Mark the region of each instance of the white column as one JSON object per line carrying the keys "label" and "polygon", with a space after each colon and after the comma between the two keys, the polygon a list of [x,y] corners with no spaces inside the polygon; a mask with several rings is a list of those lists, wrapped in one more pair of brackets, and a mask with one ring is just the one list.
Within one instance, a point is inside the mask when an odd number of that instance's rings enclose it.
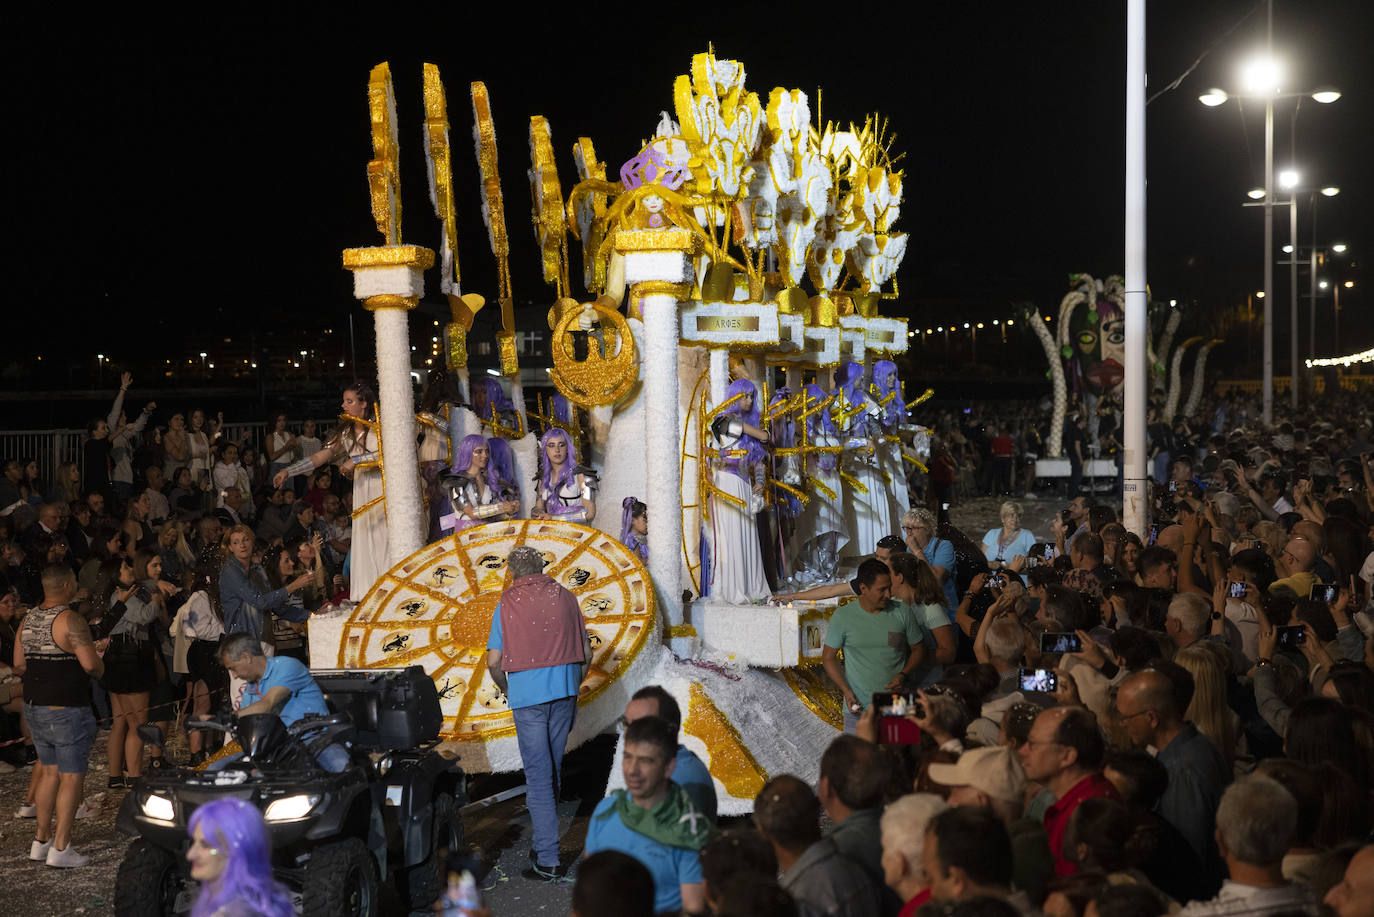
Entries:
{"label": "white column", "polygon": [[410,372],[411,366],[407,316],[408,310],[401,308],[379,308],[374,311],[378,368],[378,395],[381,408],[382,462],[385,481],[389,566],[398,563],[424,545],[422,523],[425,516],[419,479],[416,428]]}
{"label": "white column", "polygon": [[1146,0],[1128,0],[1127,10],[1125,246],[1125,294],[1124,467],[1123,522],[1127,529],[1144,538],[1148,526],[1146,416],[1149,382],[1147,346],[1146,211],[1146,107],[1145,94]]}
{"label": "white column", "polygon": [[713,408],[725,400],[727,390],[729,386],[729,351],[722,348],[714,348],[709,351],[710,403]]}

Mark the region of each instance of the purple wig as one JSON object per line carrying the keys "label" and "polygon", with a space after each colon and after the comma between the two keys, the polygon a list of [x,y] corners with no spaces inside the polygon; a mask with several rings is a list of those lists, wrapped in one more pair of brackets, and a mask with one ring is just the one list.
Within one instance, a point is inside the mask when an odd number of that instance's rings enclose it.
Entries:
{"label": "purple wig", "polygon": [[226,858],[225,868],[217,880],[202,885],[192,910],[192,917],[209,917],[217,913],[250,913],[272,917],[290,917],[294,913],[288,891],[272,878],[270,839],[262,816],[254,806],[240,799],[226,798],[207,803],[192,813],[187,830],[193,836],[198,827],[207,844],[219,849]]}
{"label": "purple wig", "polygon": [[489,376],[484,378],[474,388],[474,406],[480,419],[488,421],[515,410],[513,403],[498,379]]}
{"label": "purple wig", "polygon": [[[747,395],[750,400],[750,407],[746,412],[741,401],[730,407],[727,413],[737,416],[745,423],[756,428],[760,427],[761,412],[757,388],[752,382],[746,379],[740,379],[731,383],[726,392],[726,401],[738,395]],[[747,462],[756,463],[764,460],[766,456],[765,450],[760,442],[749,434],[742,434],[739,444],[735,448],[745,450]]]}
{"label": "purple wig", "polygon": [[864,367],[860,364],[846,362],[836,372],[835,378],[837,390],[841,391],[851,407],[857,406],[864,396],[863,380],[864,374]]}
{"label": "purple wig", "polygon": [[[476,448],[489,445],[487,439],[479,434],[469,434],[460,441],[452,470],[456,474],[466,475],[472,462],[472,457]],[[487,483],[491,482],[491,464],[490,455],[485,473]]]}
{"label": "purple wig", "polygon": [[487,479],[492,489],[497,491],[518,492],[516,481],[514,454],[509,442],[501,437],[492,437],[487,440],[489,451],[489,461],[487,471]]}
{"label": "purple wig", "polygon": [[890,429],[894,429],[906,420],[907,414],[903,400],[897,365],[892,360],[879,360],[873,366],[873,383],[877,390],[879,402],[895,392],[894,396],[883,409],[883,425]]}
{"label": "purple wig", "polygon": [[551,400],[551,407],[552,419],[561,424],[566,425],[571,425],[573,420],[573,409],[571,404],[565,396],[561,394],[554,394]]}
{"label": "purple wig", "polygon": [[[809,443],[814,446],[823,435],[829,436],[833,442],[838,442],[839,434],[830,412],[830,406],[825,409],[815,412],[806,420]],[[812,384],[806,387],[807,402],[805,407],[809,409],[830,397],[828,393],[818,385]],[[834,471],[837,466],[837,459],[834,454],[819,454],[819,467],[826,472]]]}
{"label": "purple wig", "polygon": [[648,546],[633,529],[633,519],[647,513],[647,506],[631,495],[622,501],[622,524],[620,536],[620,541],[628,547],[644,562],[648,563]]}
{"label": "purple wig", "polygon": [[[552,428],[544,433],[540,440],[539,464],[541,468],[539,478],[541,488],[552,494],[558,494],[563,487],[575,484],[576,479],[573,469],[578,465],[573,444],[567,432],[560,428]],[[548,444],[554,439],[561,439],[566,446],[567,458],[556,479],[552,477],[552,469],[548,460],[546,451]]]}
{"label": "purple wig", "polygon": [[[778,417],[770,426],[772,441],[777,447],[790,448],[795,446],[795,422],[790,412]],[[769,404],[770,411],[777,405],[791,396],[791,391],[784,385],[776,390]]]}

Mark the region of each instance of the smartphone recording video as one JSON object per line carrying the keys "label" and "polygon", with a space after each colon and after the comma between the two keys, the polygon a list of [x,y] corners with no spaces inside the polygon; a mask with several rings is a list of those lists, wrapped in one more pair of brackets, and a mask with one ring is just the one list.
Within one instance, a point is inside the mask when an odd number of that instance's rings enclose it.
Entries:
{"label": "smartphone recording video", "polygon": [[907,719],[908,715],[924,716],[924,712],[918,696],[914,693],[874,692],[872,698],[878,722],[878,736],[880,744],[907,745],[920,743],[921,731],[914,721]]}
{"label": "smartphone recording video", "polygon": [[1040,649],[1042,653],[1051,653],[1055,654],[1076,653],[1082,651],[1082,641],[1076,633],[1068,632],[1044,632],[1040,638]]}
{"label": "smartphone recording video", "polygon": [[1306,631],[1302,625],[1285,625],[1277,627],[1277,647],[1288,649],[1297,649],[1306,643]]}
{"label": "smartphone recording video", "polygon": [[1057,689],[1057,672],[1049,669],[1035,669],[1021,668],[1019,676],[1019,686],[1021,691],[1036,691],[1046,693],[1054,693]]}
{"label": "smartphone recording video", "polygon": [[1323,602],[1328,605],[1334,604],[1337,598],[1338,592],[1338,586],[1334,583],[1322,583],[1318,582],[1312,586],[1309,595],[1310,600]]}
{"label": "smartphone recording video", "polygon": [[1248,590],[1248,584],[1241,582],[1228,582],[1228,597],[1239,599],[1246,597]]}

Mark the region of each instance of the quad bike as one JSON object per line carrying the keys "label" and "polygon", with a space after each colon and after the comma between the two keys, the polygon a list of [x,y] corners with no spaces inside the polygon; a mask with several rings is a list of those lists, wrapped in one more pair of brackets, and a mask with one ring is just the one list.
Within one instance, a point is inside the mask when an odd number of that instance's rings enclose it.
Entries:
{"label": "quad bike", "polygon": [[[190,723],[188,727],[226,732],[243,753],[214,769],[173,766],[147,771],[125,798],[116,821],[120,831],[134,837],[118,870],[114,911],[122,917],[161,917],[189,912],[197,891],[185,857],[190,841],[186,825],[198,806],[229,796],[249,801],[262,812],[271,837],[274,876],[290,890],[297,913],[310,917],[345,915],[368,917],[380,913],[383,880],[391,879],[405,907],[422,910],[436,900],[444,887],[448,854],[463,849],[463,829],[458,812],[465,799],[465,776],[455,762],[436,751],[441,715],[435,684],[419,665],[405,669],[314,672],[332,713],[302,718],[288,727],[273,713]],[[349,749],[349,764],[342,772],[329,772],[316,763],[316,755],[333,743]],[[164,738],[155,726],[138,730],[147,745],[161,746]]]}

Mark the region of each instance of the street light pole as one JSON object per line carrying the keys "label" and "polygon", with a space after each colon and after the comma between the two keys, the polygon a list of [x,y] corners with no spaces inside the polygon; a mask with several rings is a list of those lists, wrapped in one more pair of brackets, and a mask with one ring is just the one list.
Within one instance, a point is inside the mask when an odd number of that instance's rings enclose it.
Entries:
{"label": "street light pole", "polygon": [[1299,313],[1298,292],[1297,193],[1295,189],[1290,193],[1289,210],[1290,243],[1292,251],[1289,261],[1290,287],[1290,328],[1291,406],[1296,411],[1299,406],[1298,382],[1299,378]]}
{"label": "street light pole", "polygon": [[1125,338],[1123,489],[1122,521],[1127,529],[1144,539],[1148,525],[1146,419],[1148,388],[1147,345],[1146,208],[1146,0],[1127,0],[1126,133],[1126,160],[1124,248],[1125,282],[1124,306]]}

